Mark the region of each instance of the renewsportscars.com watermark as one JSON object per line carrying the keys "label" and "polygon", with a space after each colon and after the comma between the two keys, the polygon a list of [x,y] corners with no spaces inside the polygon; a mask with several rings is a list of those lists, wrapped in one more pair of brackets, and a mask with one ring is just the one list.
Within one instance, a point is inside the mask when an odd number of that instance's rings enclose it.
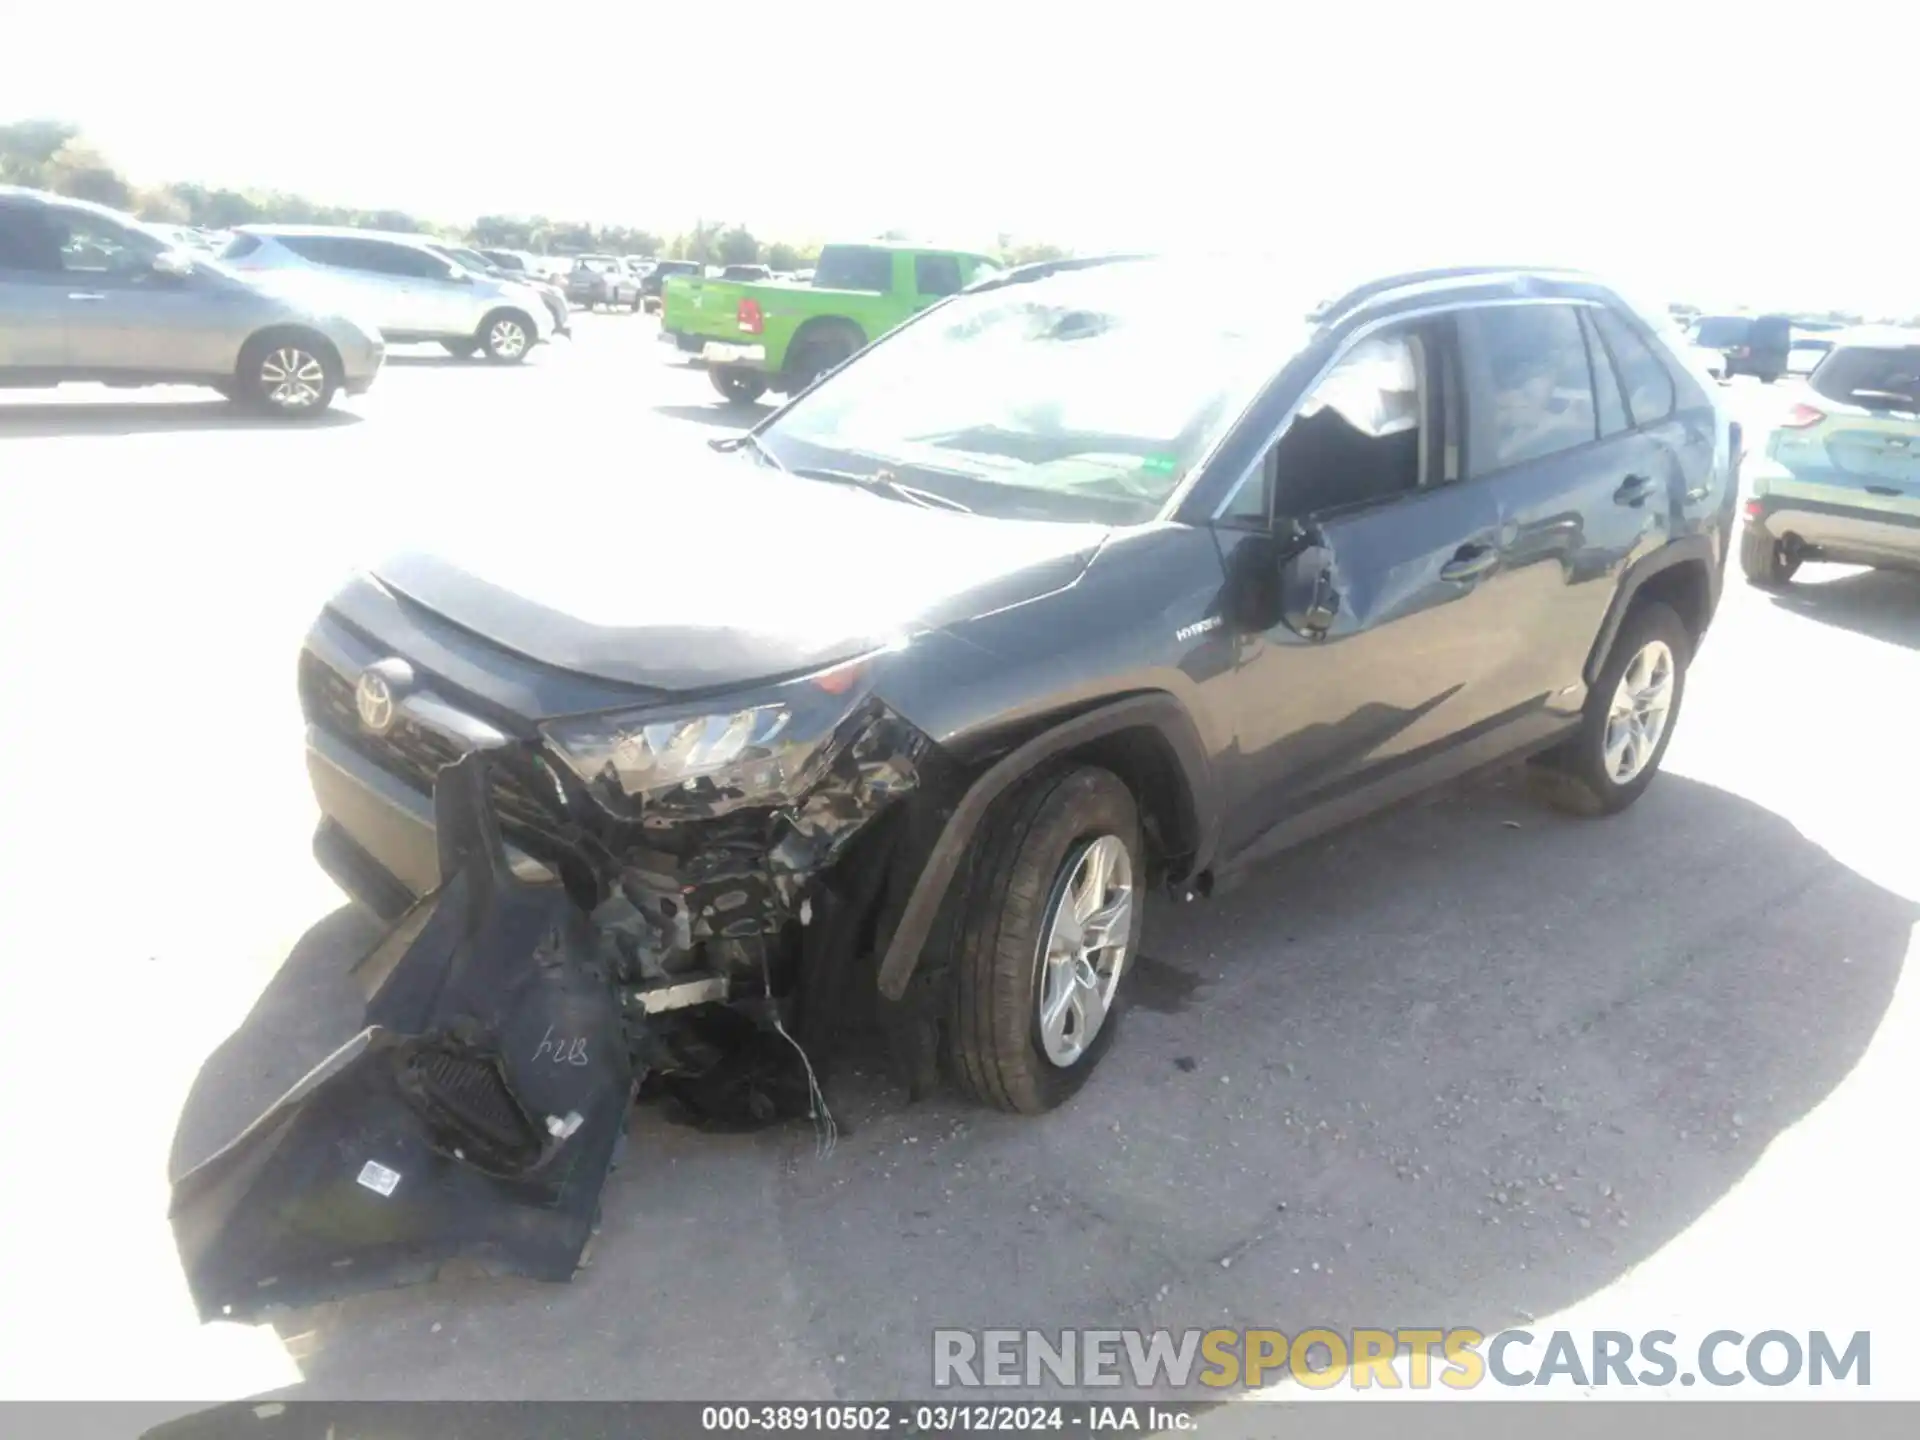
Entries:
{"label": "renewsportscars.com watermark", "polygon": [[936,1389],[1018,1388],[1241,1389],[1290,1382],[1313,1388],[1472,1390],[1489,1383],[1509,1387],[1828,1385],[1871,1386],[1870,1332],[1716,1330],[1691,1343],[1668,1331],[1533,1332],[1516,1328],[1488,1334],[1468,1328],[1315,1328],[1289,1334],[1273,1329],[1157,1330],[936,1330],[933,1342],[933,1383]]}

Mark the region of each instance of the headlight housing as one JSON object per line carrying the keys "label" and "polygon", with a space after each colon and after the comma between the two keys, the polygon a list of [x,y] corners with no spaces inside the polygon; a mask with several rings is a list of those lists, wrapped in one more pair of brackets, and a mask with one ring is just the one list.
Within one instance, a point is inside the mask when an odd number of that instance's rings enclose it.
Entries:
{"label": "headlight housing", "polygon": [[726,699],[576,717],[550,722],[540,727],[547,742],[604,805],[617,814],[635,818],[643,808],[664,818],[696,818],[746,806],[771,804],[804,794],[833,753],[835,737],[868,697],[870,665],[863,659],[788,683]]}

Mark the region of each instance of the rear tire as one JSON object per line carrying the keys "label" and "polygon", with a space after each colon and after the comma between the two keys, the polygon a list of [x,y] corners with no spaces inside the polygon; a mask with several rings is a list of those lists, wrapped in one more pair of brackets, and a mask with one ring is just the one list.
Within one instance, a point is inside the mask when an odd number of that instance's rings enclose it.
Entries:
{"label": "rear tire", "polygon": [[[1145,871],[1136,801],[1124,783],[1104,768],[1079,767],[1036,773],[1000,799],[985,822],[967,870],[955,883],[957,918],[951,1015],[946,1038],[948,1066],[957,1084],[976,1100],[1003,1110],[1033,1115],[1055,1108],[1076,1094],[1114,1041],[1141,935]],[[1069,936],[1088,932],[1081,918],[1106,917],[1114,943],[1082,950]],[[1058,1024],[1044,1033],[1043,1003],[1064,996]]]}
{"label": "rear tire", "polygon": [[797,394],[859,351],[864,345],[864,339],[848,325],[836,324],[829,326],[817,326],[798,337],[787,364],[788,381],[786,393]]}
{"label": "rear tire", "polygon": [[709,368],[709,379],[716,391],[731,404],[749,405],[759,400],[768,388],[768,379],[758,372],[727,366]]}
{"label": "rear tire", "polygon": [[298,331],[277,331],[253,337],[241,350],[229,399],[255,412],[293,421],[318,414],[329,407],[340,383],[339,365],[330,346],[314,336]]}
{"label": "rear tire", "polygon": [[498,364],[518,364],[523,362],[533,345],[538,332],[532,320],[520,311],[507,309],[491,312],[483,321],[475,340],[489,361]]}
{"label": "rear tire", "polygon": [[1801,563],[1798,557],[1789,558],[1784,545],[1756,526],[1748,525],[1742,531],[1739,554],[1742,571],[1751,585],[1764,589],[1783,589],[1789,583]]}
{"label": "rear tire", "polygon": [[458,341],[454,340],[442,340],[441,345],[452,356],[459,359],[470,359],[477,353],[479,346],[478,342],[473,340]]}
{"label": "rear tire", "polygon": [[[1533,786],[1546,802],[1562,810],[1591,817],[1619,813],[1640,797],[1658,772],[1680,714],[1693,645],[1688,631],[1674,610],[1658,601],[1637,601],[1620,629],[1608,658],[1588,696],[1581,727],[1574,737],[1532,763]],[[1660,704],[1657,733],[1651,733],[1654,704]]]}

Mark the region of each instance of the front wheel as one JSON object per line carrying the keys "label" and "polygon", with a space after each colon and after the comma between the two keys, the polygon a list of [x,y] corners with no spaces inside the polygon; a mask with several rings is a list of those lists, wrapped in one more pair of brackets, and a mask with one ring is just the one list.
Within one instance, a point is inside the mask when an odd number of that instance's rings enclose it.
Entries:
{"label": "front wheel", "polygon": [[1788,584],[1799,567],[1800,559],[1796,556],[1791,557],[1782,543],[1756,526],[1749,525],[1742,531],[1739,556],[1742,570],[1749,583],[1764,589],[1781,588]]}
{"label": "front wheel", "polygon": [[298,418],[319,413],[329,407],[340,381],[332,356],[319,344],[299,334],[279,334],[250,340],[239,358],[230,398],[259,412],[286,418]]}
{"label": "front wheel", "polygon": [[747,405],[759,400],[768,388],[767,378],[758,372],[725,366],[709,368],[709,379],[716,391],[731,404]]}
{"label": "front wheel", "polygon": [[642,310],[643,298],[638,292],[631,299],[628,308],[630,313],[638,313]]}
{"label": "front wheel", "polygon": [[500,311],[488,316],[481,327],[479,343],[488,360],[499,364],[517,364],[523,361],[533,342],[534,329],[531,322],[518,312]]}
{"label": "front wheel", "polygon": [[1078,1091],[1111,1045],[1121,1016],[1130,964],[1138,951],[1143,908],[1139,888],[1145,877],[1136,802],[1126,785],[1107,769],[1081,767],[1036,774],[1002,799],[986,822],[965,885],[959,885],[953,1005],[947,1036],[948,1065],[959,1085],[978,1100],[1004,1110],[1033,1115],[1058,1107]]}
{"label": "front wheel", "polygon": [[1534,772],[1540,793],[1557,808],[1592,816],[1618,813],[1639,798],[1657,774],[1680,711],[1692,649],[1691,636],[1675,611],[1661,602],[1638,602],[1621,628],[1608,659],[1589,694],[1580,730],[1572,739],[1535,761]]}

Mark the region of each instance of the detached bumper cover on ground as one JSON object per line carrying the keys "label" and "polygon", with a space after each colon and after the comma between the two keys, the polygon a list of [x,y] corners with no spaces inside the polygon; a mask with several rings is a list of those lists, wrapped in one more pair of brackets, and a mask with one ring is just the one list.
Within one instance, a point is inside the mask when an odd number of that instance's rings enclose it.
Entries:
{"label": "detached bumper cover on ground", "polygon": [[476,756],[444,769],[435,802],[445,884],[410,913],[360,967],[372,991],[363,1031],[328,1058],[234,1140],[176,1184],[171,1213],[189,1284],[203,1318],[245,1318],[271,1305],[297,1305],[430,1277],[447,1260],[464,1256],[490,1272],[565,1281],[580,1263],[634,1092],[629,1039],[591,922],[559,886],[528,886],[512,877],[486,796],[484,760]]}

